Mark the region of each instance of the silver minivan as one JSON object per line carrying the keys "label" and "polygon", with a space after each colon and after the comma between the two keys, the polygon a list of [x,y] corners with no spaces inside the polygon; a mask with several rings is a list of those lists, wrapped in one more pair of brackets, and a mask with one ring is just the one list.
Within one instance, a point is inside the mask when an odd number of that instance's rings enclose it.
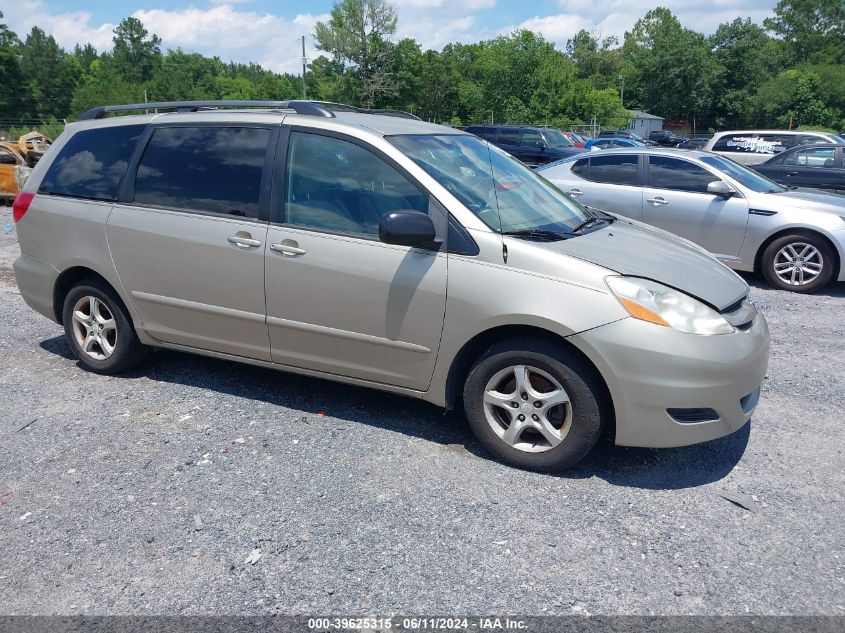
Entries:
{"label": "silver minivan", "polygon": [[[33,172],[13,208],[22,253],[13,266],[22,296],[32,308],[62,325],[83,369],[112,375],[135,368],[151,348],[170,348],[395,392],[450,408],[462,406],[474,433],[489,450],[508,463],[537,470],[558,470],[579,462],[608,428],[618,445],[666,447],[706,441],[735,431],[748,421],[757,404],[770,350],[767,323],[749,300],[747,283],[703,250],[681,239],[634,221],[586,210],[518,161],[472,134],[411,119],[382,116],[307,101],[158,103],[94,108],[68,127]],[[156,114],[104,116],[131,110],[158,109]]]}
{"label": "silver minivan", "polygon": [[845,139],[838,135],[829,133],[791,130],[747,130],[743,131],[726,131],[717,133],[706,143],[702,149],[726,156],[742,164],[753,165],[759,164],[793,147],[809,144],[828,143],[838,144],[845,143]]}

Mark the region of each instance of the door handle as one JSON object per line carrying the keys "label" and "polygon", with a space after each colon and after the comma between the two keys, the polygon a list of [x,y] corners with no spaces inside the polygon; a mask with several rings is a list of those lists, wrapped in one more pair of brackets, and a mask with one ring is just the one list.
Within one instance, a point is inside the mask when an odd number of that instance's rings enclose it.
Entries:
{"label": "door handle", "polygon": [[579,189],[572,189],[567,193],[572,196],[579,196],[583,195],[583,192]]}
{"label": "door handle", "polygon": [[229,236],[227,240],[239,248],[253,248],[261,246],[261,241],[254,239],[247,233],[241,234],[240,233],[233,236]]}
{"label": "door handle", "polygon": [[669,202],[662,197],[655,197],[653,198],[647,199],[647,202],[651,203],[656,206],[659,206],[667,204]]}
{"label": "door handle", "polygon": [[306,250],[299,247],[295,241],[291,240],[286,240],[281,243],[271,243],[270,248],[272,250],[287,256],[300,256],[306,254]]}
{"label": "door handle", "polygon": [[794,172],[794,171],[792,172],[786,172],[785,176],[797,176],[798,174],[798,172]]}

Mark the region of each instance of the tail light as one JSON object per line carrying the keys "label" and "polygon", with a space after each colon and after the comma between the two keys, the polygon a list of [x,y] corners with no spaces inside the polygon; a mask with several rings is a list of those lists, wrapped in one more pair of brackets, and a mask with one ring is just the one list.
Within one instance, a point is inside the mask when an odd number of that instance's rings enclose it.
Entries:
{"label": "tail light", "polygon": [[21,192],[16,197],[13,204],[13,219],[16,224],[23,217],[28,210],[31,203],[34,198],[35,194],[30,192]]}

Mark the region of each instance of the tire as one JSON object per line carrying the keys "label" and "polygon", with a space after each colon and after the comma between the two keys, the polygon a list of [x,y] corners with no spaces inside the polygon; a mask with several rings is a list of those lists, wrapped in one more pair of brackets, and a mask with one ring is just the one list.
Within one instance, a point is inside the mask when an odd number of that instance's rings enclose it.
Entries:
{"label": "tire", "polygon": [[[793,292],[809,294],[819,291],[831,282],[836,266],[836,256],[824,238],[811,234],[796,233],[783,236],[773,241],[765,250],[761,258],[762,275],[772,287]],[[792,268],[796,262],[801,266],[797,269]]]}
{"label": "tire", "polygon": [[[559,471],[573,466],[586,456],[598,441],[605,423],[611,415],[604,386],[594,369],[574,354],[543,340],[532,338],[514,338],[496,344],[480,357],[468,374],[464,387],[464,407],[469,424],[474,434],[489,451],[508,464],[524,469],[547,472]],[[518,389],[517,374],[523,375],[521,382],[530,386],[525,400]],[[569,400],[555,405],[565,395]]]}
{"label": "tire", "polygon": [[123,373],[135,368],[145,359],[149,350],[139,340],[123,302],[109,285],[97,279],[85,279],[68,292],[63,305],[63,322],[67,339],[81,366],[91,372],[110,375]]}

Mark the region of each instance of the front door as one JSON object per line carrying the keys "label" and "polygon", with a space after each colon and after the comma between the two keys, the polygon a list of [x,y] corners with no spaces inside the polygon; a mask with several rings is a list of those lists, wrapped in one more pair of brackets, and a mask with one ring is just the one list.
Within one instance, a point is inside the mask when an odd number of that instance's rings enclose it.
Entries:
{"label": "front door", "polygon": [[728,198],[707,193],[707,186],[711,181],[720,180],[719,176],[690,161],[676,158],[650,155],[649,159],[647,186],[643,192],[643,221],[679,235],[700,245],[718,257],[729,260],[737,258],[745,236],[748,219],[748,205],[746,200],[738,195]]}
{"label": "front door", "polygon": [[[273,362],[418,390],[427,390],[438,351],[445,312],[447,259],[445,252],[384,244],[377,239],[381,215],[396,210],[415,210],[440,215],[439,207],[391,161],[354,139],[293,129],[290,135],[278,222],[271,225],[267,236],[266,261],[267,315]],[[432,218],[445,228],[445,217]]]}
{"label": "front door", "polygon": [[159,341],[270,361],[264,294],[264,249],[267,236],[269,189],[262,186],[267,159],[272,157],[276,132],[268,127],[162,125],[154,129],[141,159],[122,203],[115,206],[108,219],[107,236],[118,274],[142,320],[142,328]]}

